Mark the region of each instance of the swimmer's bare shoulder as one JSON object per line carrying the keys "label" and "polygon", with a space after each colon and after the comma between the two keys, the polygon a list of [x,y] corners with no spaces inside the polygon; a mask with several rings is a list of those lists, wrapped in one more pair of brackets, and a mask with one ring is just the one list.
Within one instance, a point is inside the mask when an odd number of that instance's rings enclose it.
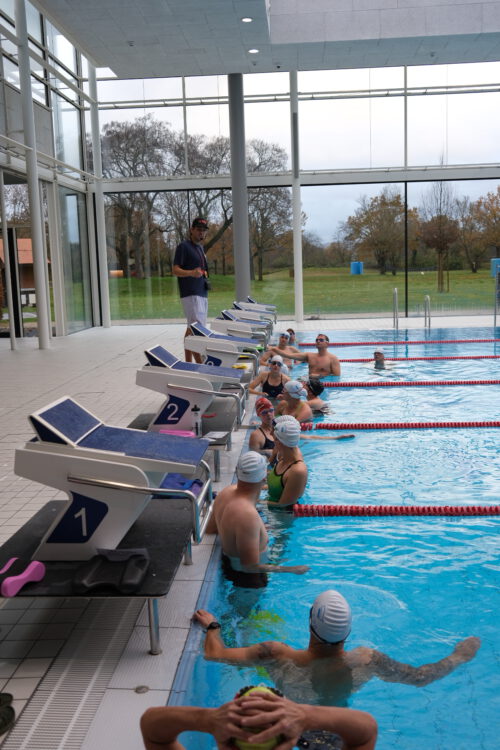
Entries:
{"label": "swimmer's bare shoulder", "polygon": [[352,668],[368,666],[372,661],[375,651],[374,649],[366,647],[358,647],[353,650],[344,652],[344,660],[347,666]]}

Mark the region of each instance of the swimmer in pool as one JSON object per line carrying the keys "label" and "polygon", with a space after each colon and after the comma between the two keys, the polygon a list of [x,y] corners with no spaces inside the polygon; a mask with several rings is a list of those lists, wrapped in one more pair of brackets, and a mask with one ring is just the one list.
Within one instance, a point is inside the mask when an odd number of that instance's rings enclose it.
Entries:
{"label": "swimmer in pool", "polygon": [[250,383],[248,389],[251,394],[262,396],[269,398],[275,399],[282,394],[285,384],[290,380],[289,376],[283,373],[283,358],[279,355],[273,354],[269,359],[269,371],[265,370],[257,375]]}
{"label": "swimmer in pool", "polygon": [[276,418],[274,431],[275,447],[275,453],[271,458],[272,467],[267,475],[268,495],[269,493],[268,506],[282,508],[296,504],[303,494],[307,483],[308,471],[301,452],[298,446],[301,435],[301,430],[299,422],[290,416]]}
{"label": "swimmer in pool", "polygon": [[298,380],[289,380],[284,385],[282,393],[278,396],[278,404],[275,411],[279,415],[287,415],[292,416],[300,422],[307,422],[312,421],[312,410],[307,401],[307,391]]}
{"label": "swimmer in pool", "polygon": [[374,365],[375,369],[385,369],[385,355],[383,349],[379,348],[374,350]]}
{"label": "swimmer in pool", "polygon": [[[207,526],[207,533],[218,533],[222,545],[223,560],[228,568],[239,573],[250,574],[260,574],[270,572],[285,572],[302,574],[308,571],[310,566],[282,566],[267,563],[268,534],[256,507],[267,472],[267,459],[253,450],[241,455],[236,468],[237,484],[226,487],[218,493],[214,502],[212,515]],[[255,588],[250,579],[250,587]],[[239,585],[245,585],[243,579]]]}
{"label": "swimmer in pool", "polygon": [[300,381],[307,394],[307,402],[313,412],[318,412],[325,413],[329,411],[328,403],[319,397],[324,391],[324,386],[318,378],[308,378],[310,379]]}
{"label": "swimmer in pool", "polygon": [[285,349],[289,352],[284,359],[284,363],[287,367],[293,364],[292,358],[290,356],[290,352],[295,353],[299,353],[299,350],[293,346],[290,340],[290,334],[287,332],[283,332],[279,334],[278,345],[274,347],[270,346],[268,347],[266,352],[264,352],[259,361],[262,366],[267,366],[269,359],[274,353],[282,356]]}
{"label": "swimmer in pool", "polygon": [[290,357],[299,362],[307,362],[309,369],[309,378],[320,378],[329,375],[340,376],[341,372],[340,360],[334,355],[328,352],[329,340],[327,334],[318,334],[315,341],[317,349],[317,353],[311,352],[301,352],[297,353],[287,348],[281,350],[277,352],[275,347],[271,347],[271,350],[285,357]]}
{"label": "swimmer in pool", "polygon": [[263,686],[250,686],[242,689],[233,700],[216,708],[206,708],[190,706],[164,706],[148,708],[141,718],[140,726],[145,750],[187,750],[178,740],[179,733],[190,731],[204,732],[213,736],[220,750],[253,746],[251,741],[265,743],[279,736],[279,750],[292,750],[299,742],[299,747],[313,747],[323,750],[342,748],[346,750],[374,750],[377,737],[377,723],[371,714],[356,709],[303,705],[291,701],[274,689]]}
{"label": "swimmer in pool", "polygon": [[[460,641],[449,655],[436,662],[415,667],[395,660],[374,648],[360,647],[345,651],[345,641],[351,630],[352,616],[349,604],[337,590],[326,590],[316,597],[310,610],[309,627],[309,643],[306,649],[297,649],[280,642],[271,641],[238,648],[227,648],[221,638],[219,630],[207,630],[204,647],[205,658],[234,664],[265,665],[269,674],[278,687],[293,699],[307,702],[345,705],[350,695],[375,676],[384,681],[423,687],[449,674],[460,665],[473,659],[480,646],[480,639],[472,636]],[[207,629],[216,619],[212,614],[204,610],[198,610],[193,617]]]}
{"label": "swimmer in pool", "polygon": [[272,404],[266,397],[258,398],[255,404],[256,415],[260,417],[261,423],[250,435],[249,442],[249,449],[255,451],[269,458],[272,454],[275,447],[273,422],[275,410]]}

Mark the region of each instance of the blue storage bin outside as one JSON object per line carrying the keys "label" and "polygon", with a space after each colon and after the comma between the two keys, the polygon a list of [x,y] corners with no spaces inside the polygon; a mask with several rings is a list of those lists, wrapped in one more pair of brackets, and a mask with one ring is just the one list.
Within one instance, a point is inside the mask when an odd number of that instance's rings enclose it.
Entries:
{"label": "blue storage bin outside", "polygon": [[[500,258],[494,258],[492,259],[491,260],[491,275],[494,279],[495,278],[497,273],[500,271]],[[352,269],[351,272],[352,274]]]}
{"label": "blue storage bin outside", "polygon": [[351,262],[351,272],[350,270],[351,275],[358,275],[363,273],[363,262],[356,261],[358,262]]}

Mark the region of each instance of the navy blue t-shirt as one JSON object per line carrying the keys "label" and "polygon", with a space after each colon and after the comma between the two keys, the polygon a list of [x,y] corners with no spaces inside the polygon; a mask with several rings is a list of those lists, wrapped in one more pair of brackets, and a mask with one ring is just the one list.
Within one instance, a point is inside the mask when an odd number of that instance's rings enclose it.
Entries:
{"label": "navy blue t-shirt", "polygon": [[[174,265],[177,265],[186,270],[193,270],[199,267],[208,272],[206,257],[202,246],[194,243],[189,240],[185,240],[177,246],[174,259]],[[205,277],[177,277],[181,298],[193,295],[203,297],[208,297],[205,281]]]}

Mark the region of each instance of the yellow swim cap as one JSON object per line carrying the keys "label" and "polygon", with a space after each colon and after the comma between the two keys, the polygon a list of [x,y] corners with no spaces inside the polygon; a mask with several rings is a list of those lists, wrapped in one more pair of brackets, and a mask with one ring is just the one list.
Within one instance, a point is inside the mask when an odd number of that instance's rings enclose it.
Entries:
{"label": "yellow swim cap", "polygon": [[[250,743],[244,740],[234,738],[234,743],[239,750],[272,750],[281,740],[281,735],[260,743]],[[273,690],[263,685],[253,686],[239,693],[237,697],[246,696],[256,692],[270,693],[274,695]],[[254,728],[249,728],[249,731],[255,734],[262,731],[263,727],[258,727]]]}

